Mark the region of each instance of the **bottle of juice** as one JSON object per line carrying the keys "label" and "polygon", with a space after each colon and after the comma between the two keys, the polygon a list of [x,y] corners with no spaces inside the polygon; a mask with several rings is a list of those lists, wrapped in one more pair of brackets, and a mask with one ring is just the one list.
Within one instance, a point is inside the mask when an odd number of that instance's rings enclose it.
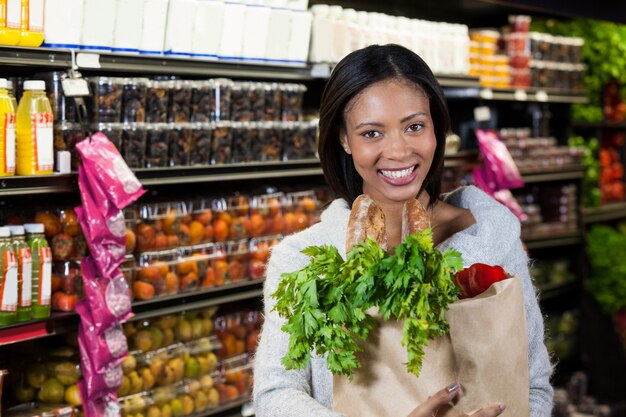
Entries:
{"label": "bottle of juice", "polygon": [[51,284],[52,266],[52,254],[44,235],[44,225],[40,223],[23,224],[26,234],[26,241],[31,249],[32,261],[32,318],[34,319],[50,317]]}
{"label": "bottle of juice", "polygon": [[52,174],[53,166],[53,118],[51,106],[45,91],[45,82],[40,80],[30,80],[24,82],[24,92],[18,106],[16,121],[16,131],[17,153],[16,174],[21,175],[41,175]]}
{"label": "bottle of juice", "polygon": [[8,93],[8,80],[1,78],[0,81],[0,176],[13,176],[15,173],[15,152],[16,148],[15,141],[15,109]]}
{"label": "bottle of juice", "polygon": [[15,111],[17,114],[18,103],[15,94],[15,87],[13,81],[9,80],[7,82],[7,88],[8,94],[13,104],[14,109],[15,107]]}
{"label": "bottle of juice", "polygon": [[18,42],[18,46],[37,47],[43,43],[44,37],[43,31],[44,11],[44,0],[21,0],[20,17],[20,38]]}
{"label": "bottle of juice", "polygon": [[30,321],[32,313],[32,259],[30,247],[25,238],[24,227],[20,225],[8,226],[11,233],[13,249],[17,257],[18,267],[18,293],[17,322]]}
{"label": "bottle of juice", "polygon": [[16,257],[11,242],[11,237],[9,228],[5,227],[0,227],[0,322],[0,326],[10,325],[17,321],[18,287],[18,266]]}
{"label": "bottle of juice", "polygon": [[20,11],[21,7],[20,0],[0,0],[0,44],[5,45],[17,45],[21,37],[19,28],[20,20]]}

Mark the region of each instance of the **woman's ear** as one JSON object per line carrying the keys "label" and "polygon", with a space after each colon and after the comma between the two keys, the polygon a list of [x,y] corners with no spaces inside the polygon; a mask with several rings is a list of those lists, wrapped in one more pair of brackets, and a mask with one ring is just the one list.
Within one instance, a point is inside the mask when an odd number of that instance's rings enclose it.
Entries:
{"label": "woman's ear", "polygon": [[347,139],[347,135],[345,131],[345,130],[342,129],[340,132],[340,142],[345,152],[350,155],[351,153],[351,151],[349,143]]}

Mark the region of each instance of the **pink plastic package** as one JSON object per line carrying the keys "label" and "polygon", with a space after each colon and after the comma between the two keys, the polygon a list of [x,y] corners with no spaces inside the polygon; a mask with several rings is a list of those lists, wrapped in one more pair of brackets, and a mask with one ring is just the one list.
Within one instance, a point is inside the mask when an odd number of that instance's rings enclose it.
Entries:
{"label": "pink plastic package", "polygon": [[98,372],[102,372],[106,369],[121,364],[128,351],[128,347],[126,337],[120,324],[116,325],[103,331],[101,335],[97,333],[87,302],[83,300],[76,304],[76,310],[81,318],[78,335],[79,339],[83,339],[84,346],[88,350],[93,368]]}
{"label": "pink plastic package", "polygon": [[85,166],[87,175],[93,176],[94,180],[100,183],[105,193],[118,209],[122,209],[137,200],[145,191],[139,181],[124,160],[117,149],[102,132],[97,132],[89,138],[84,139],[76,144],[77,149]]}
{"label": "pink plastic package", "polygon": [[98,243],[106,243],[125,244],[125,235],[126,231],[123,212],[115,207],[107,198],[100,187],[94,186],[88,181],[88,177],[85,173],[85,168],[81,165],[79,168],[79,175],[78,179],[80,194],[86,222],[89,229],[88,233],[92,239]]}
{"label": "pink plastic package", "polygon": [[84,417],[121,417],[121,408],[118,403],[118,399],[115,393],[110,393],[100,398],[93,399],[88,397],[87,394],[86,384],[84,380],[79,380],[77,384],[82,400]]}
{"label": "pink plastic package", "polygon": [[81,262],[81,269],[84,286],[85,298],[87,301],[96,331],[100,333],[105,329],[107,329],[116,324],[122,323],[132,317],[131,304],[131,292],[127,282],[121,271],[117,269],[117,274],[109,279],[101,278],[98,273],[95,262],[92,257],[84,257]]}
{"label": "pink plastic package", "polygon": [[519,188],[524,186],[524,182],[514,161],[505,145],[499,139],[494,131],[481,129],[475,131],[480,150],[484,160],[484,166],[476,169],[483,171],[482,176],[485,181],[493,191],[504,189],[512,189]]}
{"label": "pink plastic package", "polygon": [[95,370],[91,362],[90,357],[91,352],[85,345],[85,341],[83,337],[79,335],[79,350],[81,354],[81,372],[87,397],[91,401],[97,398],[101,398],[111,393],[115,393],[122,384],[123,372],[121,365],[116,365],[105,369],[100,373]]}
{"label": "pink plastic package", "polygon": [[85,219],[85,214],[81,205],[75,208],[76,216],[85,236],[91,255],[103,277],[107,278],[115,276],[116,272],[124,261],[125,253],[125,244],[121,245],[117,243],[107,243],[95,242],[90,235],[90,229],[88,224]]}

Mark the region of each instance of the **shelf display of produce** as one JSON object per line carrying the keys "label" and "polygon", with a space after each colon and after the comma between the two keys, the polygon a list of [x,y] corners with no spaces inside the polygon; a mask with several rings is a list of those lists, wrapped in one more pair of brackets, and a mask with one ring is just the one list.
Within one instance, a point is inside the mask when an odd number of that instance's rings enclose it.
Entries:
{"label": "shelf display of produce", "polygon": [[587,223],[591,223],[607,221],[618,220],[626,218],[626,202],[617,202],[615,203],[603,204],[597,207],[591,208],[583,208],[582,215],[583,222]]}

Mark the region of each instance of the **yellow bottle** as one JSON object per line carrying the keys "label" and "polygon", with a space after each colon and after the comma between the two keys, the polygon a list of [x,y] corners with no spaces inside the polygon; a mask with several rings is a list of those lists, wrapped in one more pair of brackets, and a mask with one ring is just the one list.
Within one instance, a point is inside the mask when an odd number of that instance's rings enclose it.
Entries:
{"label": "yellow bottle", "polygon": [[13,81],[9,80],[8,81],[7,87],[8,91],[8,94],[12,102],[16,112],[17,112],[17,109],[18,105],[17,100],[15,96],[15,92],[14,85]]}
{"label": "yellow bottle", "polygon": [[18,106],[16,121],[17,160],[16,171],[17,175],[41,175],[52,174],[53,166],[53,117],[50,104],[45,92],[45,82],[40,80],[30,80],[23,83],[24,92]]}
{"label": "yellow bottle", "polygon": [[21,0],[0,0],[0,45],[17,45],[20,39],[19,20],[20,22],[20,10],[21,6],[19,2]]}
{"label": "yellow bottle", "polygon": [[21,0],[20,27],[20,39],[17,46],[34,47],[39,47],[43,42],[44,38],[43,29],[44,7],[43,0]]}
{"label": "yellow bottle", "polygon": [[8,94],[7,88],[8,84],[7,79],[0,79],[0,176],[11,176],[15,175],[15,154],[16,150],[15,135],[15,114],[16,110]]}

